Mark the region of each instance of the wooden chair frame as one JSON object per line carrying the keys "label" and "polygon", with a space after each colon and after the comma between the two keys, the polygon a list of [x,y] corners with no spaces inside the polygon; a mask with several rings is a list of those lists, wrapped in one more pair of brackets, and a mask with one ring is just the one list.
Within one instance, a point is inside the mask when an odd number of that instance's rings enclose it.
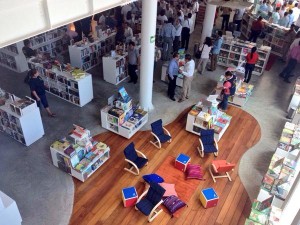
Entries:
{"label": "wooden chair frame", "polygon": [[[148,222],[151,222],[164,210],[160,209],[157,208],[163,203],[163,200],[161,200],[161,201],[157,203],[151,211],[149,215],[148,216]],[[138,198],[137,203],[140,202],[140,201],[147,193],[149,189],[149,187],[145,187],[148,189],[142,193],[142,195]],[[135,209],[138,210],[138,209],[135,205]],[[158,212],[157,210],[158,209]]]}
{"label": "wooden chair frame", "polygon": [[[156,141],[150,141],[151,145],[152,144],[159,149],[161,149],[161,144],[160,140],[157,135],[152,132],[150,133],[154,136],[155,140]],[[167,135],[171,137],[171,136],[169,131],[164,127],[163,126],[163,130],[167,133]],[[170,143],[171,143],[172,139],[172,138],[169,138],[171,139],[167,141]]]}
{"label": "wooden chair frame", "polygon": [[[129,160],[125,158],[125,161],[132,165],[129,169],[125,167],[124,170],[125,170],[137,176],[138,176],[140,171],[139,170],[139,169],[135,163],[130,160]],[[134,150],[144,158],[147,159],[147,157],[140,151],[136,149]],[[145,165],[146,166],[148,165],[148,161]]]}
{"label": "wooden chair frame", "polygon": [[[197,149],[199,153],[202,158],[204,157],[204,148],[201,138],[199,138],[200,145],[201,146],[197,147]],[[215,152],[213,153],[216,158],[218,156],[218,150],[219,152],[218,145],[218,144],[215,138],[214,139],[214,144],[217,150],[217,152]]]}
{"label": "wooden chair frame", "polygon": [[[219,178],[228,178],[229,181],[233,181],[232,180],[229,174],[229,171],[222,175],[219,172],[218,173],[216,168],[212,163],[209,168],[209,171],[212,178],[215,183],[216,181],[216,179]],[[232,172],[235,169],[231,169]]]}

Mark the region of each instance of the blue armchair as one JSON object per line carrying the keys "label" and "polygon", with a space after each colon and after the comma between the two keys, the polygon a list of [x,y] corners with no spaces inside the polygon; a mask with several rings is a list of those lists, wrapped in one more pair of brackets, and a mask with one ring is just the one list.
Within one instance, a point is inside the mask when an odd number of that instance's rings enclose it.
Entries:
{"label": "blue armchair", "polygon": [[[124,170],[125,170],[136,175],[139,175],[139,169],[148,164],[148,160],[146,156],[141,152],[135,149],[134,144],[132,141],[125,149],[124,152],[125,157],[125,161],[128,162],[131,167],[129,169],[125,167]],[[138,154],[142,156],[143,157],[138,156]]]}
{"label": "blue armchair", "polygon": [[161,149],[161,143],[169,142],[170,143],[172,141],[171,136],[168,130],[162,126],[162,120],[160,119],[151,124],[152,131],[151,133],[154,137],[155,141],[150,141],[154,146],[160,149]]}
{"label": "blue armchair", "polygon": [[200,141],[200,146],[198,147],[197,148],[201,157],[203,158],[204,157],[204,153],[213,153],[216,157],[218,154],[218,145],[215,139],[214,138],[214,131],[213,129],[209,129],[207,130],[201,129],[200,134],[199,143]]}
{"label": "blue armchair", "polygon": [[135,209],[141,211],[144,215],[148,216],[148,221],[151,222],[162,212],[162,209],[158,209],[158,208],[163,202],[162,198],[165,192],[165,189],[161,187],[158,183],[151,182],[150,184],[150,188],[143,193],[139,198],[136,204]]}

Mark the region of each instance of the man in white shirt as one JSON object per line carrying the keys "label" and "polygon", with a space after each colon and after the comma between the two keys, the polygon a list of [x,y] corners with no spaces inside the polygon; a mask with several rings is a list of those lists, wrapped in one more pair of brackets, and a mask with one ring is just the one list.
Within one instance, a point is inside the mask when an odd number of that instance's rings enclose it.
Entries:
{"label": "man in white shirt", "polygon": [[193,6],[192,10],[194,14],[195,13],[198,14],[199,10],[199,4],[198,0],[194,0]]}
{"label": "man in white shirt", "polygon": [[131,27],[129,26],[128,22],[125,22],[124,25],[124,35],[126,39],[126,43],[128,43],[132,40],[133,36],[133,31]]}
{"label": "man in white shirt", "polygon": [[295,3],[295,5],[293,9],[294,18],[294,22],[293,20],[294,24],[298,19],[300,14],[300,11],[298,3]]}
{"label": "man in white shirt", "polygon": [[183,82],[183,89],[181,98],[177,101],[179,102],[183,102],[184,100],[189,98],[189,96],[191,89],[191,84],[192,82],[195,69],[195,63],[190,54],[186,54],[185,57],[185,64],[183,70],[180,69],[179,72],[180,73],[184,75]]}
{"label": "man in white shirt", "polygon": [[178,51],[180,46],[179,47],[180,42],[182,29],[182,25],[180,24],[180,20],[178,19],[176,19],[174,25],[176,31],[175,34],[175,38],[173,44],[173,52],[177,52]]}
{"label": "man in white shirt", "polygon": [[190,34],[190,30],[192,25],[192,21],[191,19],[192,15],[190,12],[187,17],[185,15],[185,19],[182,24],[181,41],[181,48],[185,48],[186,52],[188,50]]}

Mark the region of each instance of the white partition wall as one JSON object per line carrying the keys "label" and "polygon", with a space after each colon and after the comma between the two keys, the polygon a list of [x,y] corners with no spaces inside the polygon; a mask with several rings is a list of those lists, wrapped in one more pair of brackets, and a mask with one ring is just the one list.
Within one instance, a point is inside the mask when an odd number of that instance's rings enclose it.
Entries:
{"label": "white partition wall", "polygon": [[1,32],[0,41],[0,48],[1,48],[39,34],[72,22],[115,7],[137,1],[135,0],[28,0],[24,1],[18,0],[0,0],[0,28]]}

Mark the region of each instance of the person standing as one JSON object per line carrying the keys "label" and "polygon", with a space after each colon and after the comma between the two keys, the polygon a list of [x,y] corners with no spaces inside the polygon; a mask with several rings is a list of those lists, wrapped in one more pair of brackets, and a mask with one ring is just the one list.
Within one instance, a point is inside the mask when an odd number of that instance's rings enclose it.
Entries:
{"label": "person standing", "polygon": [[154,63],[154,73],[153,71],[154,75],[157,67],[158,60],[159,61],[161,58],[161,52],[160,48],[157,47],[157,42],[155,45]]}
{"label": "person standing", "polygon": [[169,60],[169,59],[171,52],[173,44],[174,38],[175,40],[175,35],[176,31],[175,28],[172,23],[173,23],[173,18],[169,18],[168,21],[168,23],[163,26],[162,30],[163,48],[163,55],[162,59],[165,61]]}
{"label": "person standing", "polygon": [[139,57],[139,53],[138,49],[135,48],[135,43],[132,41],[129,42],[128,53],[128,73],[130,77],[130,80],[127,82],[129,83],[133,82],[135,84],[137,83],[138,77],[137,72],[136,74],[138,67],[140,58]]}
{"label": "person standing", "polygon": [[260,15],[257,20],[253,21],[251,28],[251,33],[249,38],[248,41],[254,41],[252,42],[256,43],[257,39],[261,33],[264,27],[264,23],[262,21],[263,19]]}
{"label": "person standing", "polygon": [[245,10],[244,8],[239,8],[241,9],[236,9],[235,12],[234,19],[234,23],[237,24],[237,31],[240,31],[242,19],[244,14]]}
{"label": "person standing", "polygon": [[288,62],[284,69],[282,71],[279,75],[280,77],[284,78],[284,81],[288,83],[292,83],[291,82],[288,78],[292,76],[292,73],[295,68],[298,62],[299,64],[300,62],[300,41],[299,41],[297,46],[294,46],[289,52],[287,58],[288,58]]}
{"label": "person standing", "polygon": [[175,38],[173,44],[173,52],[177,52],[179,49],[180,45],[180,41],[182,29],[182,24],[181,26],[180,21],[178,18],[175,20],[175,24],[174,26],[176,31],[175,34]]}
{"label": "person standing", "polygon": [[221,30],[224,30],[225,27],[225,32],[228,28],[228,26],[231,10],[232,12],[232,9],[227,7],[224,7],[222,10],[222,14],[221,16],[223,17],[222,22]]}
{"label": "person standing", "polygon": [[188,16],[184,16],[185,19],[184,20],[182,25],[181,40],[181,48],[185,48],[185,50],[187,50],[189,45],[190,31],[190,30],[192,23],[191,19],[192,15],[193,14],[189,13]]}
{"label": "person standing", "polygon": [[210,37],[206,37],[205,42],[204,41],[203,45],[199,46],[199,51],[201,51],[201,56],[198,64],[197,69],[200,74],[203,74],[206,67],[207,63],[209,59],[209,54],[211,50],[212,46],[212,41]]}
{"label": "person standing", "polygon": [[286,10],[286,6],[284,5],[282,5],[279,11],[280,18],[283,18],[284,16],[284,14]]}
{"label": "person standing", "polygon": [[236,86],[235,88],[235,84],[236,80],[235,74],[234,76],[230,71],[226,71],[225,74],[225,80],[222,87],[218,87],[217,89],[221,89],[222,91],[221,90],[222,101],[219,103],[218,108],[219,109],[223,111],[227,110],[228,104],[228,99],[230,95],[234,94]]}
{"label": "person standing", "polygon": [[43,105],[47,112],[49,117],[53,117],[57,116],[53,113],[51,111],[49,107],[48,102],[46,96],[45,88],[43,79],[39,76],[39,72],[35,69],[31,69],[31,77],[29,81],[29,84],[31,93],[31,97],[36,100],[38,108],[39,107],[41,107],[41,103]]}
{"label": "person standing", "polygon": [[218,31],[217,34],[216,40],[214,41],[212,49],[211,64],[211,66],[209,70],[207,71],[215,71],[216,69],[217,62],[217,58],[220,52],[221,47],[223,43],[223,39],[222,37],[223,33],[222,31]]}
{"label": "person standing", "polygon": [[191,91],[191,84],[193,79],[193,75],[195,70],[195,63],[190,54],[186,54],[185,57],[185,62],[184,69],[182,70],[179,69],[179,73],[183,74],[184,75],[183,82],[183,88],[181,97],[178,102],[183,102],[184,100],[189,98],[189,95]]}
{"label": "person standing", "polygon": [[270,22],[274,24],[278,24],[279,20],[280,20],[280,16],[279,12],[280,8],[278,6],[275,10],[275,12],[273,12],[271,18],[270,17]]}
{"label": "person standing", "polygon": [[257,52],[256,53],[257,49],[258,48],[254,47],[251,50],[251,52],[247,54],[246,59],[245,57],[246,62],[245,69],[245,75],[244,79],[245,83],[249,83],[252,75],[252,73],[258,60],[259,56]]}
{"label": "person standing", "polygon": [[23,42],[24,44],[24,48],[23,46],[22,51],[26,58],[29,58],[36,55],[36,51],[31,48],[30,40],[29,39],[25,39]]}
{"label": "person standing", "polygon": [[291,45],[295,39],[297,34],[297,32],[295,30],[295,26],[296,25],[292,24],[289,30],[289,31],[286,32],[285,37],[284,39],[285,43],[283,46],[282,53],[282,60],[285,61],[286,61],[286,56],[288,55],[288,51],[289,51]]}
{"label": "person standing", "polygon": [[171,100],[176,101],[175,97],[176,81],[178,75],[179,67],[178,62],[179,58],[179,54],[176,52],[174,53],[173,54],[173,58],[170,62],[168,66],[167,73],[168,78],[169,82],[168,87],[168,96]]}
{"label": "person standing", "polygon": [[289,10],[288,21],[288,26],[286,27],[290,27],[291,25],[294,21],[294,17],[295,17],[292,9]]}
{"label": "person standing", "polygon": [[284,15],[278,22],[279,25],[284,27],[288,27],[289,19],[289,13],[287,12],[285,12]]}
{"label": "person standing", "polygon": [[126,43],[128,43],[132,40],[133,36],[133,31],[131,27],[129,26],[128,22],[125,22],[124,25],[124,34],[126,41]]}

